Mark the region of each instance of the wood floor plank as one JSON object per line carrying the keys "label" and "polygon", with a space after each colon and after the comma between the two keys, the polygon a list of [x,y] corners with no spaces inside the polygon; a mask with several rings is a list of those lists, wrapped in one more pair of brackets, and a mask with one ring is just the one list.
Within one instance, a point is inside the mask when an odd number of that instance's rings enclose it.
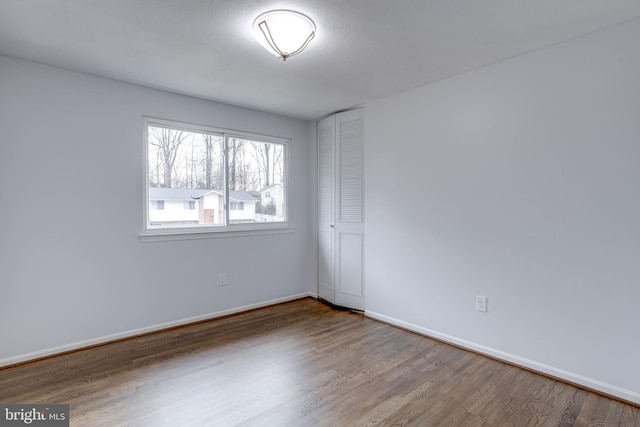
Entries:
{"label": "wood floor plank", "polygon": [[623,405],[619,402],[613,401],[604,397],[599,397],[589,421],[589,426],[597,427],[598,426],[618,426],[621,420],[622,415]]}
{"label": "wood floor plank", "polygon": [[640,427],[640,411],[636,411],[631,407],[627,405],[623,407],[621,419],[619,423],[618,427]]}
{"label": "wood floor plank", "polygon": [[570,402],[575,392],[574,388],[558,381],[550,381],[544,388],[548,388],[546,397],[544,399],[545,404],[540,403],[531,422],[531,426],[537,426],[560,425],[567,403]]}
{"label": "wood floor plank", "polygon": [[639,427],[640,409],[458,348],[345,311],[336,311],[312,299],[303,299],[258,310],[121,341],[6,369],[0,370],[0,403],[70,403],[71,426],[154,426],[443,426],[603,426]]}

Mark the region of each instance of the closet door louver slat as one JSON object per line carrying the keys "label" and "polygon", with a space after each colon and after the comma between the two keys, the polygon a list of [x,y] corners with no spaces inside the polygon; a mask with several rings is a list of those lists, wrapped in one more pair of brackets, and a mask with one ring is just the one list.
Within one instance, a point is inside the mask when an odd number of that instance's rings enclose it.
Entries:
{"label": "closet door louver slat", "polygon": [[341,221],[348,222],[363,222],[363,216],[362,182],[363,176],[363,161],[362,157],[363,147],[363,123],[362,119],[357,119],[351,121],[340,123],[339,184],[339,217]]}
{"label": "closet door louver slat", "polygon": [[332,186],[333,170],[333,148],[334,142],[332,136],[334,131],[332,127],[326,127],[319,130],[319,164],[318,207],[318,219],[322,222],[331,222],[333,218],[333,190]]}

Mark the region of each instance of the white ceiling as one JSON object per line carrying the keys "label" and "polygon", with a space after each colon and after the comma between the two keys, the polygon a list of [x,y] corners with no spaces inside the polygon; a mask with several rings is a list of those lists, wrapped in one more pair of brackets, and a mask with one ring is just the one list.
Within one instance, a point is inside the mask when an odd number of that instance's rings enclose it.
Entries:
{"label": "white ceiling", "polygon": [[[0,53],[104,77],[304,119],[313,119],[335,111],[366,103],[371,100],[404,91],[640,17],[640,0],[232,0],[0,0]],[[253,37],[252,22],[257,15],[269,9],[296,9],[312,18],[317,26],[317,35],[304,52],[284,62],[266,52]]]}

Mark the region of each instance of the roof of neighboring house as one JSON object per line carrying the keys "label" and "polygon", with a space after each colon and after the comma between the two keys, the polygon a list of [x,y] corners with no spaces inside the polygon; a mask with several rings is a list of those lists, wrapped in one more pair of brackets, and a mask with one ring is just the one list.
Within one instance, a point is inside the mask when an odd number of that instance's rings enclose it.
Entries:
{"label": "roof of neighboring house", "polygon": [[246,192],[242,191],[237,191],[231,190],[229,193],[229,198],[236,201],[257,201],[257,199],[252,196],[252,195]]}
{"label": "roof of neighboring house", "polygon": [[278,183],[274,183],[270,185],[265,187],[260,190],[261,192],[272,188],[276,186],[280,186],[280,188],[283,184],[280,182]]}
{"label": "roof of neighboring house", "polygon": [[[214,193],[222,195],[222,190],[200,189],[166,188],[163,188],[149,187],[149,200],[191,200],[199,198],[209,193]],[[229,194],[230,199],[236,201],[258,201],[250,194],[243,191],[237,191],[231,190]]]}
{"label": "roof of neighboring house", "polygon": [[212,190],[202,189],[195,189],[173,188],[163,188],[149,187],[149,200],[193,200]]}

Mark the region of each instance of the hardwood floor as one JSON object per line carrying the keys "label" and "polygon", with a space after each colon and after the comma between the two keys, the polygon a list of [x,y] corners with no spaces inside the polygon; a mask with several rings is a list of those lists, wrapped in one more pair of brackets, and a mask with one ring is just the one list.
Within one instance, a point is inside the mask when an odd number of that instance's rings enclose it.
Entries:
{"label": "hardwood floor", "polygon": [[348,312],[335,311],[312,299],[304,299],[233,316],[127,340],[11,368],[0,370],[0,403],[70,403],[72,426],[393,426],[640,426],[640,408],[614,400]]}

